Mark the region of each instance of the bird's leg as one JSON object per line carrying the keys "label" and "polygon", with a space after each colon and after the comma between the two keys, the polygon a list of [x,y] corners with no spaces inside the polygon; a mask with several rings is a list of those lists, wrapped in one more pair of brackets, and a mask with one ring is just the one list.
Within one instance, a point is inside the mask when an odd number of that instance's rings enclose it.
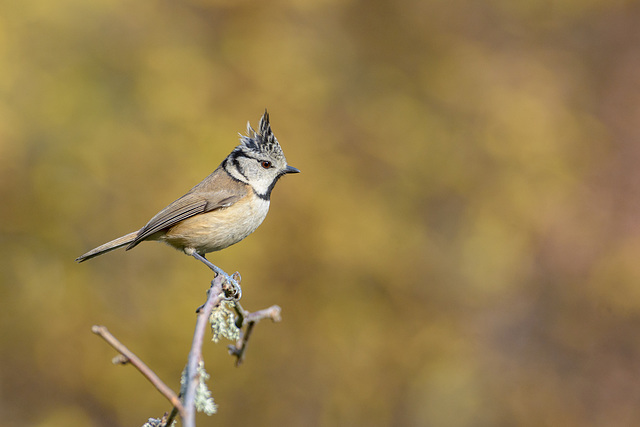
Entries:
{"label": "bird's leg", "polygon": [[201,255],[195,251],[193,251],[192,256],[197,259],[204,263],[208,267],[218,275],[221,275],[227,279],[229,279],[229,276],[221,269],[213,264],[208,260],[206,259],[204,255]]}
{"label": "bird's leg", "polygon": [[218,275],[220,275],[224,278],[226,283],[230,288],[224,289],[225,287],[223,284],[223,290],[225,290],[225,294],[231,299],[239,300],[242,295],[242,290],[239,283],[240,281],[240,277],[238,273],[237,273],[232,276],[230,276],[221,269],[210,262],[205,256],[194,251],[188,254],[201,261],[208,267]]}

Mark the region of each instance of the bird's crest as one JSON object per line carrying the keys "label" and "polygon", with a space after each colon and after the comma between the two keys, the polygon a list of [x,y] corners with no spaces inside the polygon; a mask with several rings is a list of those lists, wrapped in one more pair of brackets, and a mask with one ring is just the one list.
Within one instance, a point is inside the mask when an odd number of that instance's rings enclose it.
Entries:
{"label": "bird's crest", "polygon": [[269,120],[269,115],[266,109],[259,122],[258,131],[254,130],[251,126],[249,122],[247,122],[247,135],[240,134],[241,147],[248,150],[261,152],[275,158],[285,157],[275,136],[272,132]]}

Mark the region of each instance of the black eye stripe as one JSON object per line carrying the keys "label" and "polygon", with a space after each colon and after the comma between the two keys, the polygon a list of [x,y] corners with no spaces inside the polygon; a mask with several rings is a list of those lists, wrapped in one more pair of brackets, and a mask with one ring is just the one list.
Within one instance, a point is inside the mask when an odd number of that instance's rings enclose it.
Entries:
{"label": "black eye stripe", "polygon": [[238,173],[239,173],[246,179],[248,178],[247,177],[244,172],[244,170],[241,165],[238,159],[240,157],[247,157],[240,153],[235,154],[237,155],[232,156],[230,160],[231,160],[234,166]]}

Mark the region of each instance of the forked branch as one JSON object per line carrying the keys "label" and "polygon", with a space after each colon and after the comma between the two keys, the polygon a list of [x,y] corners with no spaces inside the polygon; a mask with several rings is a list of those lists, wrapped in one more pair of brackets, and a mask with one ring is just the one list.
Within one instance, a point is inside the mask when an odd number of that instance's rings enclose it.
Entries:
{"label": "forked branch", "polygon": [[243,309],[237,301],[235,307],[236,313],[239,315],[236,321],[236,325],[241,331],[244,324],[248,325],[246,331],[242,333],[240,338],[235,345],[229,345],[228,348],[230,354],[236,357],[236,367],[243,363],[249,339],[255,324],[261,320],[269,318],[274,322],[278,322],[281,321],[281,309],[278,305],[274,305],[268,308],[251,313]]}
{"label": "forked branch", "polygon": [[117,351],[120,353],[119,357],[114,358],[114,363],[125,364],[130,363],[158,389],[162,395],[164,395],[177,410],[180,414],[184,414],[184,408],[178,396],[139,358],[111,334],[105,326],[99,326],[97,325],[92,327],[92,332],[100,336]]}
{"label": "forked branch", "polygon": [[[103,326],[94,326],[91,331],[100,336],[116,350],[120,353],[118,357],[114,358],[114,363],[125,364],[129,363],[135,367],[169,400],[173,407],[170,415],[165,414],[162,420],[152,420],[159,425],[166,426],[171,425],[176,416],[180,416],[183,427],[195,427],[196,399],[196,392],[198,385],[201,380],[198,368],[202,358],[202,348],[204,340],[204,335],[211,318],[212,311],[224,300],[232,300],[238,317],[235,322],[240,331],[240,337],[235,345],[229,346],[230,354],[236,357],[236,366],[240,365],[244,359],[249,338],[256,323],[262,319],[269,318],[275,322],[280,321],[280,307],[275,305],[266,309],[251,313],[243,309],[238,302],[241,296],[240,277],[237,273],[231,276],[223,274],[217,274],[215,279],[211,283],[206,302],[197,310],[197,319],[193,339],[184,374],[184,382],[180,397],[172,390],[139,358],[125,346],[121,343]],[[242,333],[244,325],[247,329]]]}

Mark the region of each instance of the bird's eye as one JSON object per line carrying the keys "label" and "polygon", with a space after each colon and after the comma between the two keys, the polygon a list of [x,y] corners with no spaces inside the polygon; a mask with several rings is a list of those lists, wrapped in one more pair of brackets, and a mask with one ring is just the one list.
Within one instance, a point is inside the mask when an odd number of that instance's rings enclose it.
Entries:
{"label": "bird's eye", "polygon": [[270,161],[262,161],[261,164],[262,167],[266,169],[270,168],[272,164]]}

